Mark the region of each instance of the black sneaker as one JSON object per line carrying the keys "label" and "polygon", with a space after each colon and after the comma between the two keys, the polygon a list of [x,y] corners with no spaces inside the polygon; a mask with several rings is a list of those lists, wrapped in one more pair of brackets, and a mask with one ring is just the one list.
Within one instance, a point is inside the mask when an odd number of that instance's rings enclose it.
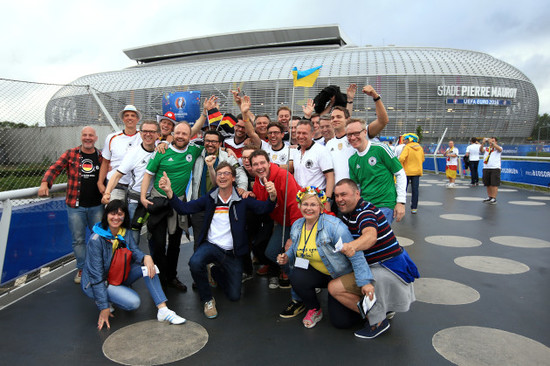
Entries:
{"label": "black sneaker", "polygon": [[283,318],[291,318],[296,316],[305,310],[305,306],[302,302],[298,302],[294,300],[292,300],[287,306],[279,315]]}
{"label": "black sneaker", "polygon": [[491,198],[488,203],[493,205],[497,204],[497,202],[496,198]]}
{"label": "black sneaker", "polygon": [[488,197],[481,202],[485,203],[489,203],[490,202],[492,198],[490,197]]}
{"label": "black sneaker", "polygon": [[279,277],[279,288],[283,289],[287,289],[291,287],[290,281],[287,275],[283,272],[282,271]]}

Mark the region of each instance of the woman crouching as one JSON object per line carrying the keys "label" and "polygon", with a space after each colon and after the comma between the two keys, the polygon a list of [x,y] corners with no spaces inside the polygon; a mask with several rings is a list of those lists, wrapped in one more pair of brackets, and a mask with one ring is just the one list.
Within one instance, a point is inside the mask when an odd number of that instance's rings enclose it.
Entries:
{"label": "woman crouching", "polygon": [[[85,263],[82,275],[82,289],[87,296],[94,299],[100,311],[98,322],[98,329],[102,329],[104,324],[110,329],[109,318],[114,310],[110,305],[111,303],[124,310],[130,311],[137,309],[140,305],[139,295],[132,289],[127,287],[140,278],[144,277],[146,285],[158,309],[157,316],[158,321],[166,321],[172,324],[183,324],[186,320],[167,308],[166,303],[167,299],[162,289],[152,257],[143,253],[135,243],[129,229],[130,225],[128,210],[124,202],[120,200],[113,200],[106,207],[101,221],[93,227],[93,233],[87,244],[87,250]],[[143,265],[147,270],[147,276],[142,270]],[[129,271],[124,268],[125,263]],[[127,253],[127,258],[122,254]]]}
{"label": "woman crouching", "polygon": [[[323,213],[326,197],[323,191],[315,187],[310,186],[298,191],[297,199],[303,218],[297,220],[292,226],[290,236],[291,244],[286,253],[278,255],[278,264],[283,265],[289,263],[292,268],[289,277],[294,290],[302,300],[307,310],[303,323],[306,328],[313,328],[322,318],[322,311],[316,293],[316,288],[326,288],[332,280],[352,272],[355,276],[355,282],[361,292],[354,294],[368,296],[372,300],[374,294],[373,277],[363,254],[359,252],[349,258],[334,248],[339,241],[345,243],[352,241],[352,236],[345,224],[339,218]],[[329,300],[328,312],[331,320],[340,316],[336,311],[337,307],[330,305],[335,303]]]}

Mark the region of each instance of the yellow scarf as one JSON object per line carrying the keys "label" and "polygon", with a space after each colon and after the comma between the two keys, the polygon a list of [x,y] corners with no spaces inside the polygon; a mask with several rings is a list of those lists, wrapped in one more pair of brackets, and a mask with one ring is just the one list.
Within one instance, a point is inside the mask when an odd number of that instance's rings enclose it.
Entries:
{"label": "yellow scarf", "polygon": [[119,230],[115,238],[112,242],[112,250],[113,254],[118,247],[119,241],[118,237],[119,235],[123,237],[124,237],[126,233],[126,229],[124,228],[119,228]]}

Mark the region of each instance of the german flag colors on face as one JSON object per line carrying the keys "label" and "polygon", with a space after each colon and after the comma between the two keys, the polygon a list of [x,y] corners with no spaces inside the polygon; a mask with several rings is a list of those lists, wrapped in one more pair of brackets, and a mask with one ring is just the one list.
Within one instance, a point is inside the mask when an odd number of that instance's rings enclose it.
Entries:
{"label": "german flag colors on face", "polygon": [[208,110],[208,119],[209,125],[215,124],[219,123],[222,119],[222,115],[221,113],[217,108],[213,108],[213,109]]}

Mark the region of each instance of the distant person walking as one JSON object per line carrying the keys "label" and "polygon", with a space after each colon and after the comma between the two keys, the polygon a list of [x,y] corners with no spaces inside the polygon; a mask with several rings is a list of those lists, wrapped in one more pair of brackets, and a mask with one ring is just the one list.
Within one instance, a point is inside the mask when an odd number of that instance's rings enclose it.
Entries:
{"label": "distant person walking", "polygon": [[425,159],[424,152],[422,146],[418,144],[418,136],[413,133],[406,133],[404,137],[405,146],[399,158],[407,177],[407,189],[410,184],[412,193],[411,202],[411,214],[417,214],[419,191],[419,180],[423,173],[423,167],[422,165]]}
{"label": "distant person walking", "polygon": [[479,177],[478,172],[479,159],[480,151],[480,145],[476,137],[472,137],[470,140],[470,145],[467,147],[465,155],[468,159],[471,172],[471,186],[478,186]]}
{"label": "distant person walking", "polygon": [[[490,138],[484,138],[482,143],[479,148],[479,153],[484,152],[483,179],[483,184],[486,186],[488,197],[482,202],[492,204],[496,204],[497,202],[496,197],[498,193],[498,187],[500,184],[501,162],[502,147],[497,144],[498,140],[495,136]],[[487,147],[484,145],[488,143]]]}

